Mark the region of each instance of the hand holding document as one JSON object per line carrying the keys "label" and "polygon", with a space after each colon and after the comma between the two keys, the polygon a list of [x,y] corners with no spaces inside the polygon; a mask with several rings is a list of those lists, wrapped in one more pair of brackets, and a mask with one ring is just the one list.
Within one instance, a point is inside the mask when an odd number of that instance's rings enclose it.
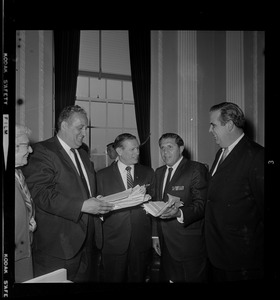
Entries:
{"label": "hand holding document", "polygon": [[178,208],[184,205],[182,201],[180,201],[180,198],[169,194],[167,194],[168,196],[168,200],[167,202],[161,201],[149,201],[148,203],[144,203],[143,206],[145,211],[150,214],[156,217],[158,217],[162,215],[166,210],[172,206],[174,206]]}
{"label": "hand holding document", "polygon": [[133,188],[131,188],[121,192],[109,195],[109,196],[102,197],[102,200],[104,200],[110,203],[114,204],[114,206],[113,210],[115,210],[123,208],[135,206],[141,204],[150,200],[151,196],[147,194],[146,193],[146,189],[145,185],[141,186],[138,185]]}

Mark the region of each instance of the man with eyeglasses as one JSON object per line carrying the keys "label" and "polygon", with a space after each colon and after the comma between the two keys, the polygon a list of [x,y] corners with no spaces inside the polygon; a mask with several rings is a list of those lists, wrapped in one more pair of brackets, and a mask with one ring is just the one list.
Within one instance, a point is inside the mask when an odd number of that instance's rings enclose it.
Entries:
{"label": "man with eyeglasses", "polygon": [[28,163],[28,157],[33,151],[29,143],[29,137],[31,133],[30,129],[22,125],[16,125],[15,152],[15,282],[19,283],[33,278],[33,269],[31,245],[33,238],[33,233],[36,229],[35,212],[34,203],[27,186],[21,168]]}
{"label": "man with eyeglasses", "polygon": [[210,107],[210,131],[213,135],[217,144],[221,147],[218,151],[210,171],[211,177],[209,183],[205,215],[205,233],[208,256],[211,264],[212,275],[211,280],[221,282],[228,281],[259,280],[263,279],[264,248],[264,148],[248,138],[244,132],[245,118],[243,112],[236,104],[229,102],[224,102]]}

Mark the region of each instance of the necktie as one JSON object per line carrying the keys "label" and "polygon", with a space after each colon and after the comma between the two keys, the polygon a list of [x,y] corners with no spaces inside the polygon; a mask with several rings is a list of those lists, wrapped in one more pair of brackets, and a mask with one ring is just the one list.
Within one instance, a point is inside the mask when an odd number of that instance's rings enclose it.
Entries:
{"label": "necktie", "polygon": [[131,167],[129,166],[126,167],[127,173],[127,187],[128,189],[133,187],[133,179],[131,173]]}
{"label": "necktie", "polygon": [[228,153],[228,148],[226,147],[227,148],[223,148],[223,153],[219,163],[219,165],[223,162],[226,157]]}
{"label": "necktie", "polygon": [[71,148],[70,150],[74,153],[74,155],[77,167],[78,167],[79,173],[85,189],[87,193],[88,199],[90,196],[90,194],[86,180],[84,176],[84,174],[81,167],[77,154],[75,150],[76,149]]}
{"label": "necktie", "polygon": [[223,147],[222,152],[218,161],[211,175],[212,176],[214,175],[218,167],[219,167],[226,157],[228,153],[228,148],[224,148]]}
{"label": "necktie", "polygon": [[21,170],[20,169],[16,169],[15,171],[15,175],[19,183],[24,196],[25,203],[29,213],[29,228],[32,232],[36,229],[35,214],[34,202],[33,201],[26,183],[25,180],[24,176]]}
{"label": "necktie", "polygon": [[165,185],[163,196],[163,201],[166,202],[168,201],[167,190],[168,185],[170,181],[172,170],[173,172],[173,168],[168,168],[168,173]]}

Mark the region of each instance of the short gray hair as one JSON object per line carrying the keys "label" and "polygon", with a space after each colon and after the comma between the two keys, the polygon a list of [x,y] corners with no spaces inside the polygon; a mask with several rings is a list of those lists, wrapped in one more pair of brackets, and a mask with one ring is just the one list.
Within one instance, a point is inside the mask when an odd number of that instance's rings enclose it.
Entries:
{"label": "short gray hair", "polygon": [[25,135],[30,136],[31,134],[31,130],[26,126],[18,124],[16,124],[16,138],[21,137],[19,136]]}

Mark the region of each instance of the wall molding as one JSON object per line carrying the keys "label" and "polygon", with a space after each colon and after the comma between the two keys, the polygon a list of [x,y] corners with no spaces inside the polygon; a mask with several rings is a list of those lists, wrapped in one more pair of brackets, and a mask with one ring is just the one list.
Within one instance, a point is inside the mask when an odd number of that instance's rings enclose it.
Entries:
{"label": "wall molding", "polygon": [[197,103],[198,99],[197,90],[197,35],[196,31],[178,31],[178,133],[184,141],[187,149],[190,153],[191,159],[196,160],[198,159],[198,114]]}
{"label": "wall molding", "polygon": [[227,101],[235,103],[240,106],[240,108],[244,111],[245,106],[244,73],[244,56],[243,31],[227,31],[226,34],[226,97]]}
{"label": "wall molding", "polygon": [[40,30],[39,31],[39,41],[38,39],[39,47],[39,60],[38,65],[39,69],[38,72],[39,76],[38,89],[38,134],[39,141],[45,140],[44,139],[44,31]]}
{"label": "wall molding", "polygon": [[[158,41],[157,39],[158,45],[157,50],[158,58],[158,128],[159,138],[163,133],[163,33],[162,31],[158,31]],[[158,153],[159,163],[161,160],[161,155],[159,151]]]}

